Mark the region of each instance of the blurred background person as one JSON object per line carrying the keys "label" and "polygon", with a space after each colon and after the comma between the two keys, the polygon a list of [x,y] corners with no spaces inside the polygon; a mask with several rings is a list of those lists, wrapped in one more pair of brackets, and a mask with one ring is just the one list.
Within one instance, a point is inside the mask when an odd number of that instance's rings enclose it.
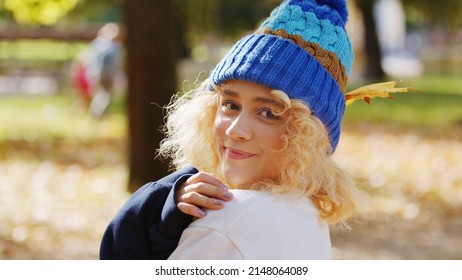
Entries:
{"label": "blurred background person", "polygon": [[73,63],[72,70],[73,82],[79,93],[86,107],[92,116],[100,118],[104,115],[111,101],[115,82],[121,67],[122,45],[122,34],[119,26],[114,23],[107,23],[99,30],[95,39],[91,41],[90,45],[79,53],[76,57]]}

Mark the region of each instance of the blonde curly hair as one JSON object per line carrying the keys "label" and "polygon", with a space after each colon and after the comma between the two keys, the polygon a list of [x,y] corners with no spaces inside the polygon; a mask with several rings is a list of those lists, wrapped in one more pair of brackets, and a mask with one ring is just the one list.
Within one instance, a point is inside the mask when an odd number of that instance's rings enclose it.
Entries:
{"label": "blonde curly hair", "polygon": [[[331,160],[332,151],[327,132],[321,121],[312,114],[308,106],[302,100],[290,99],[281,91],[273,90],[272,94],[286,105],[286,109],[284,113],[286,121],[283,136],[286,146],[279,152],[285,155],[280,157],[282,161],[280,171],[274,178],[252,184],[248,189],[263,189],[281,193],[286,193],[302,195],[309,197],[319,210],[321,217],[331,224],[343,223],[356,212],[362,194],[356,187],[351,177]],[[218,108],[218,98],[219,86],[213,90],[209,90],[210,81],[205,80],[199,87],[183,94],[176,94],[167,108],[167,120],[164,128],[165,138],[161,143],[159,151],[160,156],[171,159],[171,164],[174,169],[179,169],[187,165],[192,165],[200,170],[216,174],[231,188],[237,188],[229,183],[221,173],[220,164],[214,145],[212,128],[216,112]]]}

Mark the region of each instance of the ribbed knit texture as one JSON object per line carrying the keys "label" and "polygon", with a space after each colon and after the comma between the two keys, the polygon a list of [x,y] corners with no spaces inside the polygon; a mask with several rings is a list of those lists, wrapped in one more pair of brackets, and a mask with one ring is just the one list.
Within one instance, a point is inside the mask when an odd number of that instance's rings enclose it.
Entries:
{"label": "ribbed knit texture", "polygon": [[274,89],[283,90],[291,99],[300,99],[307,103],[314,115],[318,117],[324,124],[329,135],[332,148],[335,151],[340,135],[341,122],[345,107],[345,98],[343,94],[346,87],[347,79],[353,60],[353,51],[344,26],[348,16],[345,0],[293,0],[284,2],[272,12],[269,18],[265,20],[257,31],[253,34],[246,36],[237,42],[214,69],[211,75],[212,82],[217,85],[230,80],[242,80],[251,81]]}

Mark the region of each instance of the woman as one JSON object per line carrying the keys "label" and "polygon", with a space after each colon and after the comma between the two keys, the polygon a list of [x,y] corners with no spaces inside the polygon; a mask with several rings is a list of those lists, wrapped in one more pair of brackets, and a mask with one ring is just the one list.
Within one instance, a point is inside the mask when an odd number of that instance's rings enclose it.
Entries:
{"label": "woman", "polygon": [[[185,155],[176,155],[178,167],[191,160],[199,169],[220,175],[221,179],[234,189],[234,199],[221,210],[208,212],[206,217],[195,221],[184,232],[177,249],[169,258],[179,259],[330,259],[330,240],[327,221],[334,223],[351,214],[355,207],[355,188],[349,177],[337,167],[328,157],[331,153],[328,135],[323,125],[303,101],[290,99],[285,93],[248,81],[232,80],[222,84],[213,94],[205,90],[192,97],[184,95],[173,108],[168,123],[169,131],[180,132],[182,126],[196,135],[192,141],[184,132],[170,135],[162,146],[163,152],[184,150],[183,145],[196,147]],[[205,154],[200,152],[205,150],[216,151]],[[192,108],[204,108],[199,111]],[[185,120],[192,120],[185,125]]]}
{"label": "woman", "polygon": [[[172,164],[178,171],[160,181],[148,184],[133,195],[109,226],[103,238],[101,258],[165,258],[234,259],[330,259],[330,242],[328,225],[344,221],[356,210],[359,193],[350,177],[338,167],[330,158],[338,143],[345,104],[345,91],[347,78],[353,59],[353,52],[344,25],[347,19],[346,1],[293,0],[282,2],[255,33],[246,36],[237,42],[214,69],[209,79],[192,92],[177,97],[169,107],[165,139],[161,145],[160,154],[172,158]],[[185,230],[192,220],[191,216],[198,218]]]}

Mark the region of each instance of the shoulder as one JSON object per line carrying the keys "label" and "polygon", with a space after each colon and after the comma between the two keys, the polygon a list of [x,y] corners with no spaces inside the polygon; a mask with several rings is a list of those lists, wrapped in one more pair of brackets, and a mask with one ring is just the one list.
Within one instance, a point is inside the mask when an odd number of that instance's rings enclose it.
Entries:
{"label": "shoulder", "polygon": [[245,258],[254,259],[265,259],[269,258],[280,259],[329,259],[331,247],[328,224],[319,218],[319,212],[310,199],[306,197],[291,195],[281,195],[263,191],[233,190],[234,196],[233,200],[227,203],[223,209],[215,211],[208,211],[207,216],[192,223],[189,227],[196,227],[218,232],[222,234],[234,244]]}
{"label": "shoulder", "polygon": [[[287,195],[277,194],[265,191],[245,190],[231,190],[234,196],[232,200],[226,203],[224,208],[220,210],[208,210],[206,218],[200,219],[195,222],[198,225],[210,225],[216,227],[220,227],[223,231],[227,231],[237,223],[243,223],[247,221],[254,223],[260,223],[264,224],[268,219],[275,221],[279,219],[282,221],[291,222],[299,219],[306,220],[310,219],[315,220],[319,220],[318,211],[311,201],[306,197],[291,195]],[[224,216],[226,219],[226,223],[221,222]]]}

